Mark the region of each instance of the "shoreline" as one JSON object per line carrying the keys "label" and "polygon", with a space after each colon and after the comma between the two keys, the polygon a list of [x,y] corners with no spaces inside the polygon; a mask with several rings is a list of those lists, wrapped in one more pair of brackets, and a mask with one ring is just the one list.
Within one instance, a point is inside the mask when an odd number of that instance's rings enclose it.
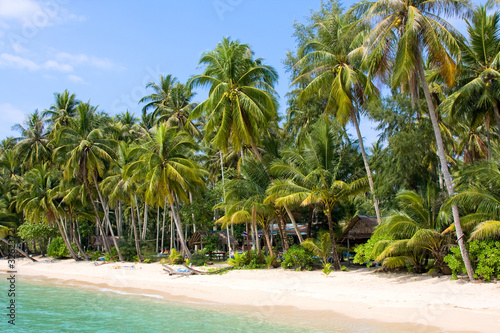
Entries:
{"label": "shoreline", "polygon": [[[327,278],[318,271],[306,272],[285,271],[281,269],[263,270],[233,270],[221,275],[193,275],[188,277],[172,276],[162,273],[162,267],[158,263],[148,264],[133,264],[135,269],[124,269],[131,263],[113,263],[97,266],[90,262],[76,262],[72,260],[63,260],[52,263],[44,262],[33,263],[26,260],[19,260],[16,266],[19,277],[29,280],[61,281],[63,286],[88,287],[138,295],[145,294],[160,296],[166,300],[205,307],[248,315],[258,320],[309,327],[320,329],[349,329],[354,324],[367,325],[381,332],[443,332],[494,332],[500,325],[500,287],[494,283],[471,284],[460,281],[450,281],[448,276],[439,278],[398,273],[374,273],[364,267],[348,272],[333,272]],[[7,271],[6,260],[0,260],[0,271]]]}

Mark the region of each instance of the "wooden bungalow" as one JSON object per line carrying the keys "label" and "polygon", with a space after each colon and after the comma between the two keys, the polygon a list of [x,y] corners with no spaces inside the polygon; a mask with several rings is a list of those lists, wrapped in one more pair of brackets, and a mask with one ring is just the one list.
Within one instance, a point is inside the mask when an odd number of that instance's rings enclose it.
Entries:
{"label": "wooden bungalow", "polygon": [[348,224],[339,240],[339,243],[344,244],[349,248],[352,248],[359,244],[362,244],[368,241],[372,234],[374,228],[378,225],[376,217],[360,215],[356,215]]}
{"label": "wooden bungalow", "polygon": [[[227,236],[227,231],[196,231],[193,235],[188,242],[188,246],[193,249],[197,244],[200,249],[204,248],[203,247],[203,239],[207,237],[211,236],[215,234],[218,235],[220,243],[227,248],[228,243]],[[229,239],[232,249],[239,244],[233,235],[229,234]]]}
{"label": "wooden bungalow", "polygon": [[[91,245],[93,246],[102,248],[104,246],[103,241],[103,239],[101,235],[93,235],[91,239]],[[114,246],[113,237],[108,235],[107,238],[108,243],[110,246]],[[119,244],[121,244],[123,239],[123,237],[121,237],[115,236],[115,238]]]}

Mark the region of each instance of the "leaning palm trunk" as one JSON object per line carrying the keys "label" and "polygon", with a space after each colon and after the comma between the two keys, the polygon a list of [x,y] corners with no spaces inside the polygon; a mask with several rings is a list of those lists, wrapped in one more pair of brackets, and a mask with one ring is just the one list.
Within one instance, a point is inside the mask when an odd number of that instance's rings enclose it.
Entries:
{"label": "leaning palm trunk", "polygon": [[252,232],[254,235],[254,239],[257,252],[257,255],[260,256],[261,250],[260,242],[258,233],[257,224],[257,220],[256,215],[257,215],[255,206],[253,206],[252,209],[252,227],[253,231]]}
{"label": "leaning palm trunk", "polygon": [[187,246],[182,230],[181,220],[178,209],[176,208],[179,205],[177,200],[178,200],[176,195],[172,194],[175,201],[175,206],[173,201],[170,205],[171,210],[173,213],[174,221],[177,231],[178,238],[181,244],[182,250],[188,257],[188,259],[191,259],[191,254]]}
{"label": "leaning palm trunk", "polygon": [[80,259],[76,253],[73,249],[69,240],[66,230],[64,226],[64,221],[63,223],[62,219],[56,219],[56,222],[58,226],[61,236],[70,254],[73,259],[78,261]]}
{"label": "leaning palm trunk", "polygon": [[332,250],[332,255],[334,268],[335,270],[339,270],[341,269],[341,265],[340,260],[337,253],[336,244],[333,225],[333,221],[331,215],[331,211],[329,207],[327,207],[327,209],[326,213],[328,222],[330,238],[331,242]]}
{"label": "leaning palm trunk", "polygon": [[368,161],[367,155],[364,148],[363,139],[360,131],[358,122],[357,117],[355,113],[350,116],[353,122],[357,133],[359,144],[365,167],[371,192],[372,194],[373,203],[376,214],[378,224],[381,224],[381,216],[379,208],[379,203],[376,197],[374,187],[371,170]]}
{"label": "leaning palm trunk", "polygon": [[139,243],[139,239],[137,230],[135,222],[135,219],[134,208],[132,204],[130,208],[131,210],[131,220],[132,228],[134,236],[134,240],[137,254],[140,262],[143,262],[144,259],[141,252]]}
{"label": "leaning palm trunk", "polygon": [[116,248],[119,259],[119,261],[123,262],[124,261],[120,250],[116,239],[114,233],[112,226],[109,219],[109,208],[102,195],[97,184],[97,180],[95,174],[94,175],[94,181],[95,185],[101,205],[104,212],[104,214],[105,220],[109,228],[115,248]]}
{"label": "leaning palm trunk", "polygon": [[90,259],[87,255],[83,249],[81,245],[80,238],[79,225],[77,220],[73,222],[74,236],[75,243],[84,260],[89,261]]}
{"label": "leaning palm trunk", "polygon": [[270,256],[273,257],[274,255],[274,254],[271,243],[268,230],[269,229],[266,225],[264,228],[263,226],[263,232],[266,242],[266,244],[268,248]]}
{"label": "leaning palm trunk", "polygon": [[299,229],[296,222],[295,218],[294,218],[292,213],[286,204],[284,204],[284,207],[293,225],[295,231],[299,240],[300,244],[302,244],[304,240],[303,239]]}
{"label": "leaning palm trunk", "polygon": [[104,249],[106,252],[110,253],[110,249],[108,241],[106,235],[99,217],[99,214],[90,188],[88,185],[88,182],[85,182],[86,184],[88,194],[93,208],[96,219],[96,224],[101,235],[102,236]]}
{"label": "leaning palm trunk", "polygon": [[[443,142],[435,110],[426,80],[424,71],[423,60],[421,57],[420,52],[418,52],[416,62],[417,69],[421,81],[429,112],[436,140],[441,167],[447,191],[450,197],[454,196],[454,191],[450,173],[447,164]],[[465,246],[464,237],[460,221],[458,207],[456,204],[452,204],[452,210],[457,237],[457,240],[468,275],[470,281],[474,281],[474,271],[470,261],[468,253]]]}

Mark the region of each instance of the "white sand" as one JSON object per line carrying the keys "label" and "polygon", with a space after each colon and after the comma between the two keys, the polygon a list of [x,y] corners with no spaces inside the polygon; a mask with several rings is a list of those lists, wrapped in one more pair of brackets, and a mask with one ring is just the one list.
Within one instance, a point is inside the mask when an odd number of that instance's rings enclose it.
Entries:
{"label": "white sand", "polygon": [[[90,262],[76,262],[72,260],[33,263],[26,260],[19,260],[16,266],[19,275],[31,278],[48,278],[90,284],[105,285],[111,288],[142,293],[154,293],[182,301],[196,300],[210,304],[221,304],[241,309],[253,305],[253,316],[267,321],[284,314],[294,318],[308,317],[324,328],[326,321],[320,322],[335,312],[352,318],[394,323],[415,323],[408,331],[431,332],[447,331],[468,332],[500,332],[500,285],[495,283],[468,283],[463,280],[450,281],[448,277],[431,277],[424,275],[374,273],[365,268],[346,272],[333,272],[326,278],[320,271],[306,272],[285,271],[281,269],[261,270],[234,270],[222,275],[168,276],[159,264],[132,264],[120,263],[97,266]],[[0,260],[0,271],[7,271],[7,260]],[[310,317],[311,313],[321,314],[316,318]],[[122,267],[134,265],[133,270]]]}

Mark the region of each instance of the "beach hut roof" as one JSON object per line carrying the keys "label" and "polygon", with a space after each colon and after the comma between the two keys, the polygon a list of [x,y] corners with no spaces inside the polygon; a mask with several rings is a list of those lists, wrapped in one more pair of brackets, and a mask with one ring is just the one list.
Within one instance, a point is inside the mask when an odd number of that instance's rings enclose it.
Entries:
{"label": "beach hut roof", "polygon": [[340,243],[346,241],[347,239],[352,240],[365,240],[370,238],[372,234],[374,228],[378,225],[376,217],[370,216],[360,215],[356,215],[349,223],[345,229],[340,239]]}

